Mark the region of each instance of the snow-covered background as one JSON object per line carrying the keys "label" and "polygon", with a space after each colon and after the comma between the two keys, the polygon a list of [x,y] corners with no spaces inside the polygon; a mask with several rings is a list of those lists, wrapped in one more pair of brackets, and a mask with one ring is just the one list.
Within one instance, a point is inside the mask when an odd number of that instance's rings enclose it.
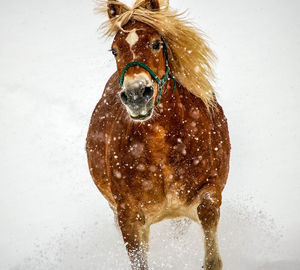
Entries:
{"label": "snow-covered background", "polygon": [[[106,202],[94,185],[89,174],[85,152],[85,139],[91,114],[106,82],[115,69],[114,59],[108,51],[111,40],[101,39],[95,31],[104,19],[93,14],[94,4],[92,0],[54,0],[50,1],[30,0],[0,1],[0,215],[0,269],[43,269],[87,269],[120,270],[129,269],[127,255],[119,232],[115,226],[112,213]],[[181,10],[188,9],[191,19],[207,33],[219,60],[216,66],[219,100],[224,108],[229,121],[232,144],[231,170],[227,186],[223,194],[224,198],[219,234],[221,251],[224,262],[224,270],[300,270],[300,145],[299,141],[300,63],[300,0],[264,0],[240,1],[236,0],[218,1],[170,0],[172,6]],[[174,224],[166,221],[152,226],[150,264],[153,269],[201,269],[203,254],[202,230],[193,223],[180,237],[176,237]]]}

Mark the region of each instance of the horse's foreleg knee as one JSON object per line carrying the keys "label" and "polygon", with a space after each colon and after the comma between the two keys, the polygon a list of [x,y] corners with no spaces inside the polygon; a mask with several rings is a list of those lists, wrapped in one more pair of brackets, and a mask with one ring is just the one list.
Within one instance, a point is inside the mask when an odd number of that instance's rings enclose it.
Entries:
{"label": "horse's foreleg knee", "polygon": [[202,225],[204,233],[205,249],[204,270],[222,270],[222,263],[218,248],[217,232],[217,228],[220,215],[221,196],[221,192],[214,186],[206,186],[202,192],[200,203],[197,209],[197,213],[200,221]]}

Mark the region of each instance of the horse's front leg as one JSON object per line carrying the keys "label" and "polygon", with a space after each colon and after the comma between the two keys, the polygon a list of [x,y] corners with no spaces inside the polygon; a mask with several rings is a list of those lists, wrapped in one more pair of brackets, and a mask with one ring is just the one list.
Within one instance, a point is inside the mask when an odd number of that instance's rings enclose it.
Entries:
{"label": "horse's front leg", "polygon": [[128,209],[118,209],[118,222],[120,227],[130,260],[132,269],[135,270],[148,270],[147,258],[147,254],[149,238],[149,226],[145,226],[145,220],[142,213],[135,211],[131,209],[127,208]]}
{"label": "horse's front leg", "polygon": [[217,235],[217,228],[220,215],[221,193],[218,188],[213,185],[207,185],[202,191],[202,193],[200,202],[201,202],[197,209],[198,216],[203,228],[204,234],[205,249],[204,270],[222,270],[222,261],[219,253]]}

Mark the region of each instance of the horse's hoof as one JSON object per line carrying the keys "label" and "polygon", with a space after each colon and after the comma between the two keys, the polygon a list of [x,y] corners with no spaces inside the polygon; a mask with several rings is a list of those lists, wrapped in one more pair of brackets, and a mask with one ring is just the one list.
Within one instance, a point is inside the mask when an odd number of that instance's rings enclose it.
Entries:
{"label": "horse's hoof", "polygon": [[205,265],[201,268],[204,268],[204,270],[222,270],[223,266],[223,264],[221,258],[217,258],[219,257],[215,258],[214,258],[206,260]]}

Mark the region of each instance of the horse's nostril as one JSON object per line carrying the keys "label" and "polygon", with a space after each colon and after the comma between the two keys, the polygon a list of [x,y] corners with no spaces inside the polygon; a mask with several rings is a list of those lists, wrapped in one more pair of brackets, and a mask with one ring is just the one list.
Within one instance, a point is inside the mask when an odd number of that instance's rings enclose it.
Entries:
{"label": "horse's nostril", "polygon": [[151,98],[152,98],[152,97],[154,93],[153,87],[151,86],[146,86],[143,93],[143,97],[148,100]]}
{"label": "horse's nostril", "polygon": [[125,104],[129,103],[128,102],[128,98],[124,90],[123,93],[122,91],[120,95],[121,101]]}

